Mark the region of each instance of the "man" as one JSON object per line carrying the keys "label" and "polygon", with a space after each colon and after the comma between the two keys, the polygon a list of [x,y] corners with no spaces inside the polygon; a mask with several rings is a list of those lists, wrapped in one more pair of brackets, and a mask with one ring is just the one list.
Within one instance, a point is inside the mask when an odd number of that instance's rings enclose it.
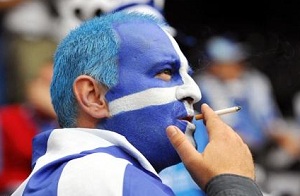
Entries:
{"label": "man", "polygon": [[[19,188],[14,195],[155,195],[174,195],[171,189],[162,183],[157,173],[168,166],[178,163],[182,159],[193,176],[198,185],[205,189],[210,195],[219,194],[220,182],[224,185],[224,180],[229,183],[231,187],[225,186],[220,189],[230,191],[238,186],[244,187],[243,193],[249,191],[249,195],[261,195],[254,182],[254,167],[249,150],[238,136],[229,127],[222,123],[215,113],[206,105],[202,106],[212,143],[207,146],[207,153],[199,154],[194,147],[193,133],[195,129],[195,125],[191,123],[194,113],[192,105],[201,99],[200,90],[190,76],[191,71],[187,61],[174,39],[162,28],[163,24],[150,16],[133,13],[118,12],[88,21],[72,32],[61,42],[55,55],[54,73],[51,86],[51,92],[52,102],[62,129],[56,129],[37,136],[34,141],[33,172],[29,177]],[[216,154],[223,154],[221,148],[225,148],[226,152],[220,160],[213,160]],[[232,156],[226,156],[232,152],[237,160],[232,161]],[[235,183],[227,179],[239,179]],[[227,145],[229,139],[231,144]],[[232,174],[222,176],[226,173]]]}

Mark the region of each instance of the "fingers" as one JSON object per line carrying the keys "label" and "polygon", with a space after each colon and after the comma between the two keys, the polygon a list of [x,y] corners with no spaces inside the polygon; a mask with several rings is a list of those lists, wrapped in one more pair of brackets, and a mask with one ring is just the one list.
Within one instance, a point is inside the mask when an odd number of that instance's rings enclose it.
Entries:
{"label": "fingers", "polygon": [[201,110],[204,116],[205,124],[207,128],[208,133],[210,140],[211,140],[216,137],[220,136],[220,131],[223,132],[227,127],[227,125],[222,121],[221,121],[219,116],[206,104],[202,104],[201,106]]}
{"label": "fingers", "polygon": [[242,139],[234,130],[221,120],[219,116],[206,104],[202,104],[201,107],[202,112],[204,116],[205,122],[206,122],[205,125],[207,128],[209,139],[211,141],[216,139],[217,140],[223,139],[227,137],[234,137],[242,143],[244,143],[244,141]]}
{"label": "fingers", "polygon": [[[203,104],[201,107],[202,112],[206,121],[206,125],[209,137],[209,143],[203,154],[205,161],[212,162],[212,160],[209,161],[206,156],[208,153],[215,154],[215,156],[222,160],[223,164],[223,168],[217,165],[215,165],[214,171],[217,171],[219,174],[228,172],[249,177],[254,179],[254,168],[252,156],[250,151],[248,147],[244,142],[240,136],[229,126],[223,122],[220,118],[207,104]],[[214,162],[217,163],[216,158],[214,158]],[[235,164],[238,167],[234,168]],[[220,150],[222,153],[218,154]],[[218,151],[214,150],[218,149]],[[226,158],[230,157],[230,159]]]}
{"label": "fingers", "polygon": [[209,142],[202,153],[198,152],[185,136],[184,133],[174,126],[169,126],[167,129],[167,135],[170,141],[178,153],[182,161],[196,183],[202,188],[215,176],[228,173],[248,177],[254,180],[254,166],[251,153],[248,147],[234,130],[222,121],[219,117],[207,104],[204,104],[200,107],[204,116],[209,137]]}

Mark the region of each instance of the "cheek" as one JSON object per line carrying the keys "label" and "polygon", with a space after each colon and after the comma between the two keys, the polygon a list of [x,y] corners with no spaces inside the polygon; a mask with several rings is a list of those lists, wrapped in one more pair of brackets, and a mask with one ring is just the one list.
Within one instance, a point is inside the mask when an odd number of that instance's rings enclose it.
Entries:
{"label": "cheek", "polygon": [[185,115],[185,110],[184,105],[180,102],[174,102],[163,105],[155,106],[149,106],[139,109],[125,112],[121,112],[118,114],[107,119],[102,122],[103,128],[114,131],[118,132],[123,135],[127,137],[134,138],[139,137],[145,139],[151,137],[156,137],[152,134],[156,135],[161,133],[165,134],[165,130],[167,126],[171,125],[175,125],[179,126],[183,130],[185,130],[187,124],[182,124],[182,121],[179,121],[178,118]]}
{"label": "cheek", "polygon": [[161,106],[150,106],[146,108],[141,109],[128,112],[125,112],[103,121],[101,128],[116,132],[122,135],[136,148],[155,166],[164,168],[166,166],[156,166],[160,164],[167,165],[171,165],[179,161],[177,153],[175,152],[166,135],[166,127],[170,125],[177,125],[180,129],[185,130],[186,126],[182,124],[178,123],[177,116],[178,112],[184,110],[183,105],[179,102],[175,102]]}

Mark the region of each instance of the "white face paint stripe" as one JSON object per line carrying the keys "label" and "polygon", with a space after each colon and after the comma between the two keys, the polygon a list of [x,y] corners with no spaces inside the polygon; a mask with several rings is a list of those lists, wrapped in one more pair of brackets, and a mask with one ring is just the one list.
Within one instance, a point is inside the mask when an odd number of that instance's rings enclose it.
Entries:
{"label": "white face paint stripe", "polygon": [[200,89],[196,83],[188,73],[189,69],[189,65],[187,60],[183,53],[182,52],[179,46],[175,40],[169,33],[164,30],[167,35],[169,38],[174,48],[180,59],[181,66],[180,67],[179,72],[184,83],[181,88],[178,88],[176,95],[177,99],[180,100],[184,98],[188,95],[192,98],[194,99],[194,103],[198,102],[201,98],[201,93]]}
{"label": "white face paint stripe", "polygon": [[[111,116],[124,112],[136,110],[150,106],[154,106],[167,104],[176,101],[180,100],[185,97],[189,95],[193,95],[192,97],[195,102],[200,100],[201,96],[201,93],[197,85],[188,73],[189,66],[186,57],[184,56],[175,40],[169,33],[165,31],[171,42],[174,48],[179,56],[181,62],[181,66],[179,70],[181,76],[184,84],[168,88],[153,88],[133,94],[128,95],[115,100],[109,103],[109,108]],[[193,115],[193,110],[191,104],[185,104],[186,109],[189,114]]]}
{"label": "white face paint stripe", "polygon": [[188,62],[186,58],[179,47],[179,46],[173,37],[165,30],[164,31],[168,37],[174,48],[180,59],[180,63],[181,65],[179,71],[180,71],[180,75],[181,75],[184,82],[186,78],[184,77],[183,72],[184,74],[187,70],[188,72],[189,65],[188,67]]}
{"label": "white face paint stripe", "polygon": [[133,94],[128,95],[115,100],[109,103],[109,108],[111,116],[112,115],[116,115],[122,112],[124,112],[136,110],[147,107],[147,106],[160,105],[167,104],[177,100],[175,96],[175,92],[178,86],[173,86],[175,87],[165,88],[153,88]]}

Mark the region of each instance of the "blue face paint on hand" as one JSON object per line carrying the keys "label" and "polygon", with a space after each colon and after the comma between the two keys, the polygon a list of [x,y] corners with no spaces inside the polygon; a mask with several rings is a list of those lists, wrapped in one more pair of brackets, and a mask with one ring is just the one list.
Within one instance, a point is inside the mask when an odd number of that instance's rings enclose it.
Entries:
{"label": "blue face paint on hand", "polygon": [[186,120],[182,119],[194,114],[192,104],[200,100],[201,96],[200,90],[189,74],[190,70],[186,59],[180,50],[175,40],[158,26],[147,23],[127,23],[126,25],[118,24],[115,29],[120,38],[119,65],[119,79],[118,84],[107,92],[106,97],[109,104],[109,109],[112,116],[101,121],[100,127],[109,130],[114,131],[123,135],[147,158],[157,171],[174,164],[178,163],[180,159],[168,140],[165,131],[166,127],[170,125],[175,125],[192,138],[195,126]]}

